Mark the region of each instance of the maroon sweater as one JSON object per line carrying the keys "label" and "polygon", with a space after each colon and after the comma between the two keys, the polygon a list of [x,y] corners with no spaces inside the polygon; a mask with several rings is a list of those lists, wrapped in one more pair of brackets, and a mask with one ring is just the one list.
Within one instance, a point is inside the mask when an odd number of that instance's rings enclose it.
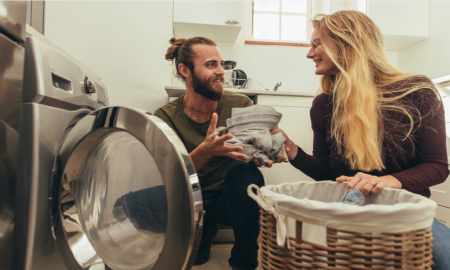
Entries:
{"label": "maroon sweater", "polygon": [[[391,175],[400,181],[403,189],[428,197],[431,195],[429,187],[444,182],[449,174],[447,156],[444,111],[442,103],[431,90],[424,89],[415,92],[402,99],[415,119],[414,129],[411,134],[409,139],[403,141],[404,135],[403,130],[408,127],[409,121],[404,114],[392,112],[385,112],[385,130],[385,138],[383,144],[383,148],[385,155],[384,161],[385,169],[381,171],[364,172],[369,174],[378,176]],[[331,95],[323,93],[319,95],[314,99],[310,114],[314,134],[313,155],[309,155],[299,147],[297,157],[289,162],[294,166],[310,177],[318,181],[323,180],[334,180],[341,175],[353,176],[359,171],[351,169],[345,160],[336,156],[333,150],[333,141],[331,137],[330,128],[333,107]],[[412,108],[417,108],[422,117],[418,116]],[[424,81],[424,76],[419,78]]]}

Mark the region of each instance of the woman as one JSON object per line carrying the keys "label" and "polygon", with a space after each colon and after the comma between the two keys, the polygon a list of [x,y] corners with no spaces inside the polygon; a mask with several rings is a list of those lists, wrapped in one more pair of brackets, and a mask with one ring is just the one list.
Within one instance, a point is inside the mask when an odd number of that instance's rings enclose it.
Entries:
{"label": "woman", "polygon": [[[382,33],[372,20],[362,13],[354,11],[343,11],[328,15],[317,15],[313,21],[314,31],[312,37],[311,48],[306,57],[316,62],[316,75],[321,75],[321,93],[314,99],[310,114],[314,135],[313,156],[309,155],[293,143],[284,132],[286,147],[290,148],[288,155],[291,164],[315,180],[327,180],[334,179],[338,182],[348,182],[348,188],[356,188],[366,195],[370,192],[378,193],[385,187],[407,190],[427,197],[431,196],[429,187],[444,182],[449,173],[447,159],[445,125],[443,105],[438,94],[431,81],[425,76],[403,73],[388,61],[385,54]],[[450,263],[446,255],[450,236],[450,229],[435,221],[433,225],[433,233],[435,237],[433,256],[437,265],[435,269],[445,269]],[[271,133],[282,132],[279,128]]]}

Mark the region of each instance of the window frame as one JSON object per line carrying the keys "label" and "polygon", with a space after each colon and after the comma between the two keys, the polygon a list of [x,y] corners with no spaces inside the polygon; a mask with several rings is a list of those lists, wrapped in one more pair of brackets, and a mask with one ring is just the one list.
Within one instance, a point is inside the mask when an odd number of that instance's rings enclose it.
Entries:
{"label": "window frame", "polygon": [[[274,45],[295,46],[310,47],[309,40],[312,34],[312,25],[310,22],[312,18],[313,8],[313,1],[307,1],[307,5],[306,22],[307,20],[306,39],[308,39],[304,41],[292,40],[281,40],[281,26],[282,14],[291,14],[302,15],[305,13],[296,13],[282,12],[281,7],[281,1],[280,4],[280,11],[277,13],[280,14],[280,34],[280,40],[259,39],[253,38],[253,27],[254,5],[254,1],[245,1],[245,8],[246,30],[246,44]],[[266,12],[273,14],[277,12]],[[264,11],[260,13],[265,13]]]}

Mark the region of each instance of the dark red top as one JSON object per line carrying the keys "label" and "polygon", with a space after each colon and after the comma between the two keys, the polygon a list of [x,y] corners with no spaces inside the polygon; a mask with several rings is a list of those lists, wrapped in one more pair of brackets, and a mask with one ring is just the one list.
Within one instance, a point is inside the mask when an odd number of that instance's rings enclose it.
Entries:
{"label": "dark red top", "polygon": [[[375,176],[391,175],[400,181],[403,189],[428,197],[431,195],[429,187],[444,182],[449,173],[446,146],[446,137],[444,111],[442,101],[438,99],[435,93],[427,88],[415,92],[403,98],[402,102],[408,107],[415,120],[414,129],[407,140],[403,140],[404,136],[402,131],[408,126],[409,120],[404,114],[393,112],[386,112],[384,118],[389,120],[385,122],[385,138],[383,144],[385,156],[384,161],[385,169],[381,171],[365,172]],[[299,147],[296,158],[290,161],[292,165],[310,177],[318,181],[323,180],[334,180],[341,175],[353,176],[359,171],[351,170],[349,165],[343,159],[336,156],[332,150],[333,144],[330,131],[331,118],[333,107],[331,95],[323,93],[319,95],[314,99],[310,114],[314,134],[313,151],[313,156],[306,153]],[[418,117],[413,108],[417,108],[423,118]],[[430,80],[421,76],[413,80]],[[411,80],[405,82],[411,83]]]}

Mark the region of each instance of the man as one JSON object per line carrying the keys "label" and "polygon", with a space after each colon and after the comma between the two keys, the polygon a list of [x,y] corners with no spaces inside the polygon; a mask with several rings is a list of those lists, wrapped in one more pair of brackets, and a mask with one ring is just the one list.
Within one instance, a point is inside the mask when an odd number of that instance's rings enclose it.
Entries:
{"label": "man", "polygon": [[[226,119],[231,118],[231,108],[236,107],[247,107],[253,104],[249,98],[243,95],[228,91],[224,91],[224,79],[223,60],[221,54],[214,41],[201,37],[196,37],[189,39],[170,39],[171,46],[167,51],[166,60],[175,61],[177,69],[177,76],[186,83],[186,93],[175,100],[163,106],[155,111],[155,115],[161,118],[176,132],[186,147],[197,171],[203,194],[205,216],[201,244],[194,264],[199,265],[208,262],[212,241],[217,232],[217,223],[232,226],[235,238],[235,243],[231,252],[229,263],[233,269],[255,269],[258,264],[257,258],[259,226],[259,207],[247,194],[247,187],[251,184],[255,184],[261,187],[264,183],[263,176],[254,164],[247,162],[247,156],[238,152],[244,149],[240,146],[228,146],[224,142],[234,137],[230,134],[219,136],[214,134],[217,126],[226,126]],[[282,157],[275,162],[281,162],[287,158]],[[272,162],[265,165],[270,167]]]}

